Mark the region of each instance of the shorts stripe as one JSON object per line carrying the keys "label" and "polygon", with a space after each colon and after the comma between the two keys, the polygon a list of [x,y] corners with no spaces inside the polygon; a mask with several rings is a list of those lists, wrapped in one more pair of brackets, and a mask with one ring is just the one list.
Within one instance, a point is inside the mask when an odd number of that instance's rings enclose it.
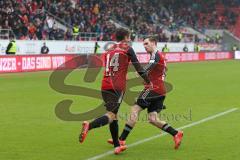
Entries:
{"label": "shorts stripe", "polygon": [[149,88],[148,90],[147,88],[143,93],[141,97],[143,98],[141,99],[146,99],[146,98],[150,92]]}
{"label": "shorts stripe", "polygon": [[124,92],[121,92],[121,95],[119,97],[118,102],[120,105],[123,99]]}

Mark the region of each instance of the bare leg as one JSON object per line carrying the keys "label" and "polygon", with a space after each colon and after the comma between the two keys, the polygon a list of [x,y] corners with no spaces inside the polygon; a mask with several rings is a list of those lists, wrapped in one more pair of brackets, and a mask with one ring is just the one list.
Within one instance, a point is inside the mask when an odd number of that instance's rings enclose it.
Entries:
{"label": "bare leg", "polygon": [[134,105],[131,109],[130,117],[129,118],[126,124],[125,123],[125,127],[119,139],[123,141],[126,140],[127,137],[130,132],[135,125],[138,119],[138,117],[140,113],[142,110],[142,108],[140,106],[136,105]]}

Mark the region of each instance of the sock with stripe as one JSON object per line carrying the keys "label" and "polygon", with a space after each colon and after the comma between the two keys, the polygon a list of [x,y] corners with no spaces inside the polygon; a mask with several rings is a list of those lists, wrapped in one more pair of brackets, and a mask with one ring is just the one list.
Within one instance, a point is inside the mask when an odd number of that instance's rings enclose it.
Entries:
{"label": "sock with stripe", "polygon": [[123,131],[119,139],[122,140],[126,140],[127,137],[133,128],[134,127],[129,126],[131,125],[125,124],[124,130]]}
{"label": "sock with stripe", "polygon": [[179,132],[176,130],[168,124],[167,123],[163,125],[162,130],[172,135],[173,136],[174,136]]}

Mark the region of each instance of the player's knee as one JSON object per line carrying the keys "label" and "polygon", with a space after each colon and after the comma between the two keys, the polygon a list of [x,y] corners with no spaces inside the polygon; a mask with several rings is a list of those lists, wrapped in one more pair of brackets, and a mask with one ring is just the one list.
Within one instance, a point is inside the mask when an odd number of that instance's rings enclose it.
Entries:
{"label": "player's knee", "polygon": [[158,123],[157,122],[157,118],[154,114],[154,116],[149,116],[148,119],[149,123],[154,124]]}
{"label": "player's knee", "polygon": [[117,119],[117,115],[115,113],[111,112],[107,112],[106,114],[108,117],[110,122],[112,122],[112,121]]}
{"label": "player's knee", "polygon": [[137,121],[138,117],[138,116],[141,111],[140,107],[135,105],[136,106],[132,107],[131,111],[130,120],[134,121],[135,123]]}
{"label": "player's knee", "polygon": [[138,114],[136,113],[131,113],[130,118],[129,116],[129,121],[132,123],[136,123],[138,118]]}

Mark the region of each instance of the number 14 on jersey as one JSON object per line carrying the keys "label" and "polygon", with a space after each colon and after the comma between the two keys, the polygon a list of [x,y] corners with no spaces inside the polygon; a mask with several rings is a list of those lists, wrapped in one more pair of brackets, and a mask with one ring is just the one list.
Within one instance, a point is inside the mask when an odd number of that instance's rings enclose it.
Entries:
{"label": "number 14 on jersey", "polygon": [[116,54],[107,54],[106,57],[106,65],[105,63],[106,69],[105,67],[106,76],[114,76],[115,72],[117,72],[119,68],[119,53],[114,53]]}

